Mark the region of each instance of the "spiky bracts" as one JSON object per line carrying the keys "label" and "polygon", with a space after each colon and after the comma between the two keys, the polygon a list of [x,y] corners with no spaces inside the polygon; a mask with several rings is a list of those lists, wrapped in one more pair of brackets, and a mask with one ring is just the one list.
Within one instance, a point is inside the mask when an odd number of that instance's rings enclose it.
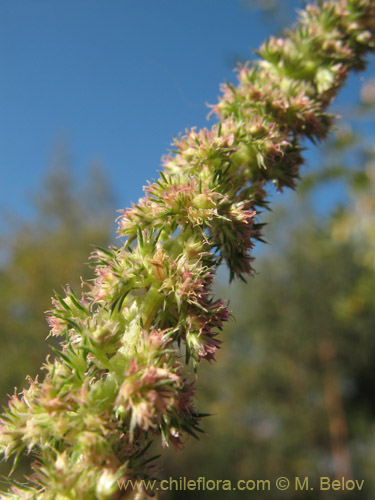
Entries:
{"label": "spiky bracts", "polygon": [[[374,47],[375,4],[373,0],[332,0],[307,8],[301,15],[299,24],[283,38],[271,38],[260,48],[261,61],[238,69],[238,85],[223,85],[223,95],[213,110],[221,120],[209,130],[190,130],[174,142],[174,151],[164,159],[162,177],[147,187],[145,197],[119,216],[119,235],[126,237],[122,248],[99,249],[92,255],[97,277],[80,299],[70,289],[64,298],[56,296],[53,309],[48,316],[52,335],[66,337],[54,361],[46,360],[44,380],[30,380],[29,388],[12,397],[1,421],[0,446],[6,459],[28,453],[35,457],[34,472],[27,485],[16,485],[2,498],[101,500],[122,497],[118,481],[152,476],[152,459],[146,457],[147,450],[155,436],[161,436],[163,443],[181,447],[186,436],[198,433],[200,416],[194,408],[194,381],[187,371],[190,361],[196,371],[200,359],[212,360],[220,343],[216,336],[229,315],[225,302],[212,298],[211,285],[218,264],[225,259],[232,277],[251,274],[251,250],[254,240],[261,239],[261,226],[257,218],[257,211],[267,205],[266,186],[271,181],[281,190],[285,187],[294,188],[302,161],[299,139],[306,136],[314,141],[325,137],[332,124],[332,116],[325,111],[350,70],[364,69],[364,55]],[[146,492],[126,492],[129,496],[146,497]]]}

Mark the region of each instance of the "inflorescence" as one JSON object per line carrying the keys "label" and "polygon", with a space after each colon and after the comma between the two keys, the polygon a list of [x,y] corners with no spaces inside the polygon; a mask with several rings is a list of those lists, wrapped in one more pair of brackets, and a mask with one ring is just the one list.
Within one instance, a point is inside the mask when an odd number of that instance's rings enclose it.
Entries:
{"label": "inflorescence", "polygon": [[[279,190],[295,187],[302,161],[300,139],[306,137],[315,142],[325,138],[334,120],[326,109],[351,70],[362,70],[365,66],[364,56],[374,48],[375,5],[373,0],[328,0],[308,7],[300,15],[299,23],[282,38],[270,38],[259,50],[260,61],[238,67],[238,85],[224,84],[219,102],[211,109],[219,121],[210,129],[191,129],[175,140],[170,154],[164,158],[160,178],[147,186],[144,197],[118,217],[118,233],[126,240],[121,248],[98,249],[91,255],[97,278],[88,285],[80,298],[69,287],[64,297],[56,295],[48,319],[52,335],[63,340],[53,360],[47,359],[42,380],[29,378],[28,388],[10,398],[9,407],[1,417],[0,448],[6,460],[14,456],[15,467],[24,452],[34,457],[33,472],[26,484],[15,483],[1,498],[59,500],[113,499],[121,497],[119,481],[145,478],[154,475],[154,459],[147,454],[152,441],[160,435],[162,444],[180,448],[188,436],[198,436],[202,415],[194,407],[195,378],[188,366],[196,371],[201,359],[212,361],[221,342],[217,336],[230,315],[226,303],[213,297],[211,286],[218,265],[225,260],[232,278],[243,278],[253,273],[251,251],[255,241],[263,239],[259,212],[267,206],[267,186],[271,181]],[[147,498],[147,492],[127,492],[127,498]]]}

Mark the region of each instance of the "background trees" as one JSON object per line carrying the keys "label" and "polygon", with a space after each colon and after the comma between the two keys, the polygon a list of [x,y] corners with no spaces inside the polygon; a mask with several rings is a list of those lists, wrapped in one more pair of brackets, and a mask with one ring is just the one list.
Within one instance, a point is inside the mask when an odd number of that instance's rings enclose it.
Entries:
{"label": "background trees", "polygon": [[[373,392],[375,377],[372,367],[375,350],[374,327],[375,304],[374,255],[374,152],[366,135],[358,135],[366,119],[362,105],[356,109],[357,121],[342,123],[335,137],[321,153],[316,166],[300,187],[299,194],[285,205],[277,207],[269,222],[267,239],[271,244],[265,253],[258,257],[256,265],[257,275],[246,285],[238,283],[228,290],[235,321],[229,324],[225,336],[225,342],[214,368],[210,367],[201,376],[200,407],[213,415],[206,424],[207,434],[201,441],[191,443],[182,455],[167,454],[168,465],[163,475],[233,479],[275,479],[279,476],[309,476],[313,481],[321,476],[365,478],[366,490],[352,494],[335,492],[288,492],[289,498],[370,498],[375,490],[372,471],[375,465],[373,427],[375,415]],[[347,191],[347,195],[327,214],[319,213],[317,202],[319,191],[329,186],[333,193],[338,184]],[[220,492],[171,492],[169,498],[217,498]],[[223,498],[242,498],[243,492],[222,492]],[[363,97],[374,91],[370,82],[361,93]],[[280,492],[267,492],[267,498],[280,498]],[[265,493],[252,491],[252,498],[264,498]]]}

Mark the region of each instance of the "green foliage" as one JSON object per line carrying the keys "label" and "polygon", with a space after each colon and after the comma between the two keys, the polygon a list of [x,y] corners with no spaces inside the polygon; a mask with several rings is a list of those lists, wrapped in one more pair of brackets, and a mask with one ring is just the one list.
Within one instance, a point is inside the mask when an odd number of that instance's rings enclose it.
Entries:
{"label": "green foliage", "polygon": [[[311,478],[311,484],[317,486],[320,476],[365,478],[365,492],[341,496],[336,491],[329,494],[290,492],[288,498],[368,498],[374,487],[372,471],[375,465],[371,427],[375,418],[373,401],[374,373],[372,368],[375,349],[373,330],[375,298],[372,274],[372,287],[361,287],[361,296],[356,291],[368,275],[368,267],[355,259],[358,248],[350,242],[338,242],[333,239],[330,224],[323,228],[311,216],[304,218],[304,224],[288,235],[289,245],[281,251],[259,259],[257,267],[259,273],[250,286],[237,286],[231,296],[231,302],[237,322],[229,324],[227,340],[214,369],[204,371],[202,376],[201,405],[214,417],[204,426],[208,435],[200,444],[191,443],[183,456],[170,456],[165,476],[181,477],[188,471],[189,477],[226,478],[233,480],[261,478],[273,481],[279,476]],[[166,498],[193,498],[197,492],[179,492]],[[264,492],[251,492],[253,498],[264,498]],[[201,498],[215,498],[211,493],[203,492]],[[267,498],[279,498],[275,490]],[[238,492],[229,498],[243,498]],[[285,228],[286,220],[277,222]]]}

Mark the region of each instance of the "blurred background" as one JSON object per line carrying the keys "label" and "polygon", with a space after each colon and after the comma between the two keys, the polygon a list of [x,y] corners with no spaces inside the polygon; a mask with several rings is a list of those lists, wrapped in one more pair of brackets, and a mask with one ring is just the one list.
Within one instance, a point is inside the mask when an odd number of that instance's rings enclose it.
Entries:
{"label": "blurred background", "polygon": [[[86,262],[93,246],[115,242],[115,211],[138,199],[147,180],[154,177],[174,135],[191,126],[206,127],[207,103],[216,103],[220,82],[235,80],[232,69],[239,62],[256,56],[251,53],[269,34],[276,34],[295,20],[296,0],[207,0],[176,1],[84,0],[4,0],[0,6],[2,79],[0,83],[0,147],[2,179],[0,197],[0,402],[3,406],[16,386],[21,391],[27,374],[35,377],[52,344],[44,316],[53,293],[68,283],[79,290],[81,279],[92,276]],[[375,99],[374,60],[366,72],[352,76],[331,109],[341,115],[330,141],[318,148],[306,143],[304,178],[297,193],[288,192],[281,195],[270,191],[273,213],[262,214],[268,244],[255,248],[257,275],[246,284],[229,284],[225,269],[219,269],[215,295],[228,299],[235,319],[227,325],[217,363],[200,367],[198,400],[199,411],[213,414],[202,423],[207,433],[198,441],[189,440],[183,452],[164,451],[162,477],[222,479],[273,479],[279,476],[350,478],[365,480],[363,492],[251,492],[251,498],[371,499],[375,497],[375,377],[374,362],[375,287],[374,270],[375,215],[374,122]],[[165,493],[164,498],[233,498],[249,496],[249,492],[176,492]],[[6,474],[10,466],[0,463],[0,474]]]}

